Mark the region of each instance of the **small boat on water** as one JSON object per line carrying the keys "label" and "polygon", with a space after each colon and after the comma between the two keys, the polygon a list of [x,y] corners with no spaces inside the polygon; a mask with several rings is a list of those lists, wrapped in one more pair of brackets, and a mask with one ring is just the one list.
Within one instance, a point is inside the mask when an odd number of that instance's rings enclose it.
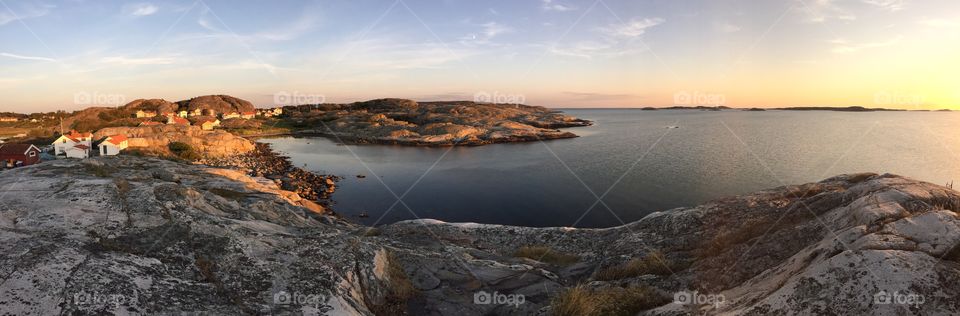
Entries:
{"label": "small boat on water", "polygon": [[367,212],[363,211],[361,211],[359,215],[358,216],[358,217],[363,218],[368,218],[369,216],[369,214]]}
{"label": "small boat on water", "polygon": [[669,126],[666,126],[666,129],[675,129],[679,128],[679,126],[673,125]]}

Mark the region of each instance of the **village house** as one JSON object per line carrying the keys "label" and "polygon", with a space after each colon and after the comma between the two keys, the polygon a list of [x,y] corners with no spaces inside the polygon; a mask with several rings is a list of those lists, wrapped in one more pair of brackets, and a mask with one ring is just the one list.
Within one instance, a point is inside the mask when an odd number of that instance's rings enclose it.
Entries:
{"label": "village house", "polygon": [[79,133],[72,129],[69,133],[62,135],[53,142],[54,150],[54,154],[57,155],[67,154],[67,150],[74,148],[78,145],[84,145],[89,149],[92,144],[92,134],[88,132],[86,133]]}
{"label": "village house", "polygon": [[17,122],[18,120],[17,118],[13,117],[0,117],[0,122]]}
{"label": "village house", "polygon": [[244,119],[252,119],[256,116],[256,112],[252,111],[247,111],[249,112],[245,112],[241,113],[240,117]]}
{"label": "village house", "polygon": [[170,116],[169,118],[168,116],[167,124],[169,125],[173,124],[180,125],[187,125],[187,126],[191,125],[189,121],[189,120],[179,117],[174,116]]}
{"label": "village house", "polygon": [[239,118],[241,117],[239,113],[235,112],[229,112],[221,115],[221,119],[224,120],[235,118]]}
{"label": "village house", "polygon": [[90,150],[91,146],[83,144],[79,144],[72,147],[65,149],[65,156],[68,158],[72,158],[83,159],[88,158],[90,154]]}
{"label": "village house", "polygon": [[180,110],[178,113],[178,116],[182,118],[187,118],[188,116],[188,111],[184,110]]}
{"label": "village house", "polygon": [[157,116],[157,113],[154,111],[149,111],[139,110],[133,115],[137,118],[149,118]]}
{"label": "village house", "polygon": [[124,135],[114,135],[106,137],[99,142],[99,154],[102,156],[111,156],[119,154],[121,150],[126,149],[129,145],[128,138]]}
{"label": "village house", "polygon": [[0,161],[2,161],[2,167],[11,168],[30,165],[38,163],[40,160],[40,149],[33,145],[29,144],[23,144],[12,143],[8,144],[0,144]]}
{"label": "village house", "polygon": [[276,116],[282,115],[283,113],[283,109],[279,107],[277,108],[272,109],[273,114]]}
{"label": "village house", "polygon": [[198,108],[197,108],[192,111],[191,110],[190,116],[202,116],[203,114],[203,113],[202,109]]}
{"label": "village house", "polygon": [[176,116],[176,113],[172,112],[163,112],[162,111],[161,116],[169,118],[172,117]]}
{"label": "village house", "polygon": [[220,127],[220,121],[216,119],[209,119],[197,123],[200,125],[202,130],[212,130],[216,127]]}

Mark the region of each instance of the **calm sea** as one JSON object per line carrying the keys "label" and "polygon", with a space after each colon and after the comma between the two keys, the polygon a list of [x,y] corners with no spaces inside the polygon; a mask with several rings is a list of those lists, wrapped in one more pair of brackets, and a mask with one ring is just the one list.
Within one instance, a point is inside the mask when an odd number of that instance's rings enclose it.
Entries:
{"label": "calm sea", "polygon": [[325,138],[278,138],[261,140],[290,156],[295,164],[317,172],[345,176],[333,197],[335,210],[359,223],[380,225],[408,219],[429,218],[452,222],[470,222],[533,226],[609,227],[636,220],[654,211],[701,204],[709,200],[783,185],[818,181],[837,174],[860,172],[894,173],[939,184],[960,180],[960,113],[930,112],[882,112],[866,113],[773,111],[761,112],[739,112],[607,110],[566,110],[567,114],[595,121],[595,126],[569,129],[582,137],[574,139],[475,147],[427,148],[376,145],[344,146]]}

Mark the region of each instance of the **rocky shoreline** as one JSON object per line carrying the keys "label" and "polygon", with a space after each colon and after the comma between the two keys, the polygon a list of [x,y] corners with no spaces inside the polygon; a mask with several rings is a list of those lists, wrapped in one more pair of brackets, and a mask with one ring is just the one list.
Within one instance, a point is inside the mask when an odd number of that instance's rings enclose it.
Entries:
{"label": "rocky shoreline", "polygon": [[279,154],[272,150],[268,144],[260,143],[255,143],[255,148],[246,153],[219,158],[204,158],[196,163],[217,167],[238,169],[243,170],[247,174],[254,177],[261,177],[272,180],[278,184],[281,189],[296,193],[303,198],[314,201],[326,206],[333,204],[329,197],[336,191],[336,182],[343,178],[336,175],[322,175],[294,166],[288,157]]}

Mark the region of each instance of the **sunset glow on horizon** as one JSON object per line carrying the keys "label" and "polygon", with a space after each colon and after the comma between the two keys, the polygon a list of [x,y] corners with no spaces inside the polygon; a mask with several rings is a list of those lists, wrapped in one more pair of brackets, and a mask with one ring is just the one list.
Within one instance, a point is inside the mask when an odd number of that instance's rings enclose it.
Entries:
{"label": "sunset glow on horizon", "polygon": [[[846,106],[923,110],[960,109],[960,32],[960,1],[868,0],[683,1],[679,2],[610,0],[440,1],[285,1],[281,3],[220,1],[170,1],[160,2],[3,0],[0,9],[0,111],[27,112],[79,109],[93,105],[114,106],[140,98],[160,98],[175,101],[208,94],[227,94],[249,100],[259,106],[276,106],[277,94],[301,96],[303,100],[340,103],[388,97],[422,100],[476,100],[478,96],[550,107],[658,107],[678,105],[721,105],[735,107]],[[76,102],[77,95],[87,95],[89,102]]]}

